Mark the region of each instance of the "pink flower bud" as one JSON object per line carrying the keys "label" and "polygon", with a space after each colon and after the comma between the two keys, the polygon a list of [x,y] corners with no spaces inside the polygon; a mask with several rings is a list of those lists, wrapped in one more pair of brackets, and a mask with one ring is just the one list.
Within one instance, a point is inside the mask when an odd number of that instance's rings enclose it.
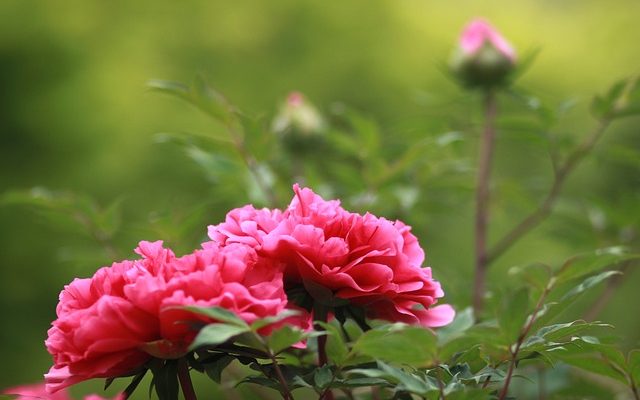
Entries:
{"label": "pink flower bud", "polygon": [[303,94],[297,91],[293,91],[287,96],[286,100],[281,106],[272,124],[272,131],[278,135],[286,149],[293,154],[304,154],[317,153],[323,144],[323,133],[325,129],[325,122],[322,116],[315,106],[309,102]]}
{"label": "pink flower bud", "polygon": [[512,62],[516,60],[515,51],[502,35],[490,24],[485,19],[477,18],[470,22],[465,28],[460,38],[460,47],[465,55],[473,55],[479,51],[486,44],[493,46],[500,53]]}
{"label": "pink flower bud", "polygon": [[451,60],[450,66],[455,75],[461,80],[464,85],[472,87],[492,87],[502,85],[506,82],[515,65],[516,59],[515,51],[503,36],[485,20],[478,18],[470,22],[465,28],[459,40],[459,45]]}
{"label": "pink flower bud", "polygon": [[279,134],[289,134],[305,136],[311,136],[320,133],[324,127],[324,122],[319,112],[306,98],[303,94],[297,91],[293,91],[287,97],[286,101],[281,107],[275,119],[274,118],[272,129]]}

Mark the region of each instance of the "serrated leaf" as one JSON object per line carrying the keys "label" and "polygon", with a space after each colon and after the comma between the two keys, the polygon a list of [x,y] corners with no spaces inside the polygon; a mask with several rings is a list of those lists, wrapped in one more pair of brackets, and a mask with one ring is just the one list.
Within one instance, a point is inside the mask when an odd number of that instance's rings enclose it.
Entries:
{"label": "serrated leaf", "polygon": [[622,247],[610,247],[583,254],[573,257],[565,262],[556,276],[557,283],[561,283],[595,273],[596,272],[605,268],[613,266],[626,261],[639,260],[640,254],[635,254],[629,253]]}
{"label": "serrated leaf", "polygon": [[213,323],[202,328],[190,346],[189,350],[199,349],[197,348],[215,346],[223,343],[238,335],[249,332],[249,326],[244,326],[246,327],[236,325],[220,323]]}

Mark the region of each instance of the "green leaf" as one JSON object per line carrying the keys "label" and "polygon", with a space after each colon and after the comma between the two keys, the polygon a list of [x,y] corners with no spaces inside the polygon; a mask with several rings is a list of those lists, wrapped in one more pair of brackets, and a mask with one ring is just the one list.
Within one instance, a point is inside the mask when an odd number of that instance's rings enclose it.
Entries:
{"label": "green leaf", "polygon": [[244,327],[236,325],[220,323],[213,323],[202,328],[190,346],[189,350],[199,349],[197,348],[215,346],[223,343],[238,335],[249,332],[248,326]]}
{"label": "green leaf", "polygon": [[386,380],[396,386],[396,391],[406,391],[420,395],[424,395],[433,390],[438,390],[438,388],[429,381],[422,379],[416,375],[395,367],[389,365],[381,361],[377,361],[377,365],[378,369],[371,368],[367,369],[355,369],[347,371],[350,374],[359,374],[371,378],[381,378]]}
{"label": "green leaf", "polygon": [[587,322],[580,320],[567,323],[561,323],[542,327],[525,341],[521,347],[522,351],[542,351],[546,348],[553,348],[564,344],[568,341],[561,339],[570,338],[577,334],[593,328],[612,328],[611,325],[594,322]]}
{"label": "green leaf", "polygon": [[263,328],[267,326],[284,320],[288,318],[298,316],[302,314],[302,312],[298,310],[291,309],[282,310],[278,315],[266,317],[258,319],[251,323],[250,327],[252,331],[256,332]]}
{"label": "green leaf", "polygon": [[326,350],[329,360],[333,362],[335,365],[340,366],[348,359],[348,350],[347,345],[338,327],[333,324],[320,321],[317,322],[317,324],[324,328],[327,333],[327,337]]}
{"label": "green leaf", "polygon": [[640,254],[635,254],[629,253],[622,247],[610,247],[583,254],[573,257],[565,262],[556,275],[556,279],[557,283],[561,283],[595,273],[602,269],[616,265],[623,262],[640,259]]}
{"label": "green leaf", "polygon": [[522,328],[529,314],[530,307],[529,304],[529,292],[527,288],[521,288],[519,290],[504,297],[499,314],[497,318],[504,336],[510,342],[515,341],[519,335]]}
{"label": "green leaf", "polygon": [[180,83],[162,80],[150,80],[147,84],[150,89],[170,95],[183,100],[198,108],[215,119],[227,124],[231,118],[233,108],[222,95],[208,85],[202,77],[198,77],[192,86],[190,87]]}
{"label": "green leaf", "polygon": [[314,383],[317,388],[324,389],[332,382],[333,378],[333,373],[328,365],[324,365],[316,370],[314,374]]}
{"label": "green leaf", "polygon": [[609,90],[606,94],[594,98],[591,108],[592,113],[598,118],[603,119],[611,119],[640,114],[640,80],[637,76],[616,82]]}
{"label": "green leaf", "polygon": [[284,325],[271,333],[266,339],[270,350],[275,354],[277,354],[284,350],[301,341],[305,337],[305,333],[299,328],[288,325]]}
{"label": "green leaf", "polygon": [[214,381],[217,383],[221,383],[221,376],[223,371],[234,359],[234,357],[222,354],[212,359],[202,363],[206,374]]}
{"label": "green leaf", "polygon": [[438,329],[436,333],[439,345],[442,345],[449,342],[465,333],[468,329],[472,327],[474,323],[474,316],[472,307],[469,307],[456,313],[454,320],[448,325]]}
{"label": "green leaf", "polygon": [[573,299],[584,292],[595,286],[601,282],[615,275],[619,275],[621,273],[618,271],[606,271],[597,275],[589,277],[576,286],[568,292],[561,298],[560,302],[562,303]]}
{"label": "green leaf", "polygon": [[279,382],[273,380],[260,375],[252,375],[244,378],[237,383],[236,386],[246,383],[251,383],[266,387],[280,391],[281,389]]}
{"label": "green leaf", "polygon": [[[144,369],[143,371],[134,376],[129,384],[121,393],[125,394],[126,398],[129,398],[131,395],[139,385],[146,374],[148,370]],[[104,390],[106,390],[108,386],[106,384]]]}
{"label": "green leaf", "polygon": [[178,400],[179,388],[177,374],[177,368],[178,362],[175,360],[170,360],[165,362],[158,360],[159,362],[151,367],[153,375],[152,384],[154,387],[159,400]]}
{"label": "green leaf", "polygon": [[509,271],[509,275],[518,277],[540,290],[544,290],[547,286],[551,277],[551,267],[541,263],[534,263],[532,264],[512,267]]}
{"label": "green leaf", "polygon": [[244,328],[248,330],[249,326],[245,321],[240,318],[234,313],[224,308],[215,306],[208,307],[187,306],[183,307],[179,307],[179,308],[190,311],[194,313],[209,317],[213,319],[221,322],[238,326]]}
{"label": "green leaf", "polygon": [[635,349],[629,352],[627,363],[627,371],[632,378],[636,385],[636,386],[640,386],[640,349]]}
{"label": "green leaf", "polygon": [[626,378],[619,370],[615,368],[608,362],[596,356],[576,356],[574,357],[560,357],[561,360],[567,364],[577,368],[585,370],[600,375],[607,376],[625,384],[627,384]]}
{"label": "green leaf", "polygon": [[353,111],[347,113],[348,120],[358,137],[359,148],[363,159],[376,155],[381,143],[381,138],[382,136],[376,123],[371,119],[365,117]]}
{"label": "green leaf", "polygon": [[420,366],[429,365],[435,359],[436,349],[436,338],[433,332],[427,329],[418,327],[412,327],[400,324],[392,324],[367,331],[356,341],[353,347],[353,351],[360,354],[365,355],[377,360],[382,360]]}
{"label": "green leaf", "polygon": [[152,79],[147,82],[147,86],[151,89],[156,91],[165,93],[174,96],[186,99],[190,98],[189,97],[189,87],[181,83],[163,80],[156,79]]}
{"label": "green leaf", "polygon": [[365,377],[367,378],[351,378],[342,380],[337,384],[331,386],[340,387],[352,388],[361,387],[381,387],[388,384],[386,380],[379,378]]}

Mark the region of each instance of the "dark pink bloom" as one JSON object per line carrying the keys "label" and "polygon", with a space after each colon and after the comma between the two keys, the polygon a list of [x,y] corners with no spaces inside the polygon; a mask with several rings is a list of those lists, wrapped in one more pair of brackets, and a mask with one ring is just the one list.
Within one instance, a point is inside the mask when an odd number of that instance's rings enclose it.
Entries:
{"label": "dark pink bloom", "polygon": [[258,257],[254,248],[241,244],[230,244],[222,248],[213,244],[206,249],[178,258],[160,242],[141,242],[136,252],[142,256],[140,260],[126,261],[102,268],[90,279],[76,279],[62,291],[57,309],[58,318],[50,329],[46,345],[54,360],[54,365],[46,376],[47,389],[52,392],[84,380],[96,377],[115,377],[136,373],[153,356],[161,358],[176,358],[184,355],[200,326],[216,321],[176,308],[184,305],[219,306],[234,312],[248,323],[263,317],[277,315],[286,306],[286,297],[283,290],[281,264]]}
{"label": "dark pink bloom", "polygon": [[514,62],[516,57],[514,50],[502,35],[488,22],[480,17],[470,22],[465,28],[460,38],[460,47],[465,55],[472,55],[476,53],[486,44],[492,45],[495,49],[512,62]]}
{"label": "dark pink bloom", "polygon": [[[331,290],[336,297],[347,300],[352,304],[363,307],[369,317],[411,323],[418,323],[424,326],[435,327],[449,324],[455,313],[450,305],[434,306],[439,298],[444,295],[439,283],[431,278],[431,268],[422,268],[424,253],[408,226],[399,221],[394,222],[368,214],[362,215],[345,211],[337,200],[326,201],[309,189],[302,189],[294,185],[295,196],[285,213],[273,212],[278,217],[261,223],[261,231],[230,229],[228,222],[210,228],[210,236],[214,242],[223,244],[230,241],[247,243],[251,241],[262,256],[280,261],[286,266],[284,278],[286,288],[303,285],[305,281],[314,283]],[[239,220],[234,220],[234,226],[248,225],[251,215],[244,213]]]}

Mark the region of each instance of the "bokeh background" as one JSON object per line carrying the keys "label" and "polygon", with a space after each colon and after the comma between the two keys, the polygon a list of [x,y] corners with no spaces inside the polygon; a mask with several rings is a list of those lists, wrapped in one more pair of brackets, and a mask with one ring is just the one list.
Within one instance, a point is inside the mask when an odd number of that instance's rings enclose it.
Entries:
{"label": "bokeh background", "polygon": [[[152,77],[189,82],[199,73],[247,113],[270,120],[289,91],[302,90],[329,119],[346,104],[376,121],[384,134],[379,156],[390,159],[422,139],[456,131],[456,146],[426,151],[413,167],[426,173],[398,178],[397,202],[382,198],[361,206],[357,169],[333,189],[331,177],[319,178],[325,191],[345,198],[346,205],[394,218],[400,216],[415,229],[450,302],[461,308],[469,305],[472,276],[473,166],[480,120],[477,96],[460,90],[443,71],[463,25],[476,15],[490,19],[522,54],[541,48],[533,67],[517,82],[519,87],[551,108],[575,105],[550,129],[565,141],[578,140],[595,124],[588,112],[589,100],[616,80],[639,72],[640,3],[634,0],[516,1],[351,0],[343,1],[256,0],[155,2],[73,0],[59,1],[3,0],[0,4],[0,195],[4,199],[0,208],[0,388],[39,380],[51,362],[43,345],[61,287],[76,276],[87,276],[116,257],[130,256],[139,239],[163,239],[179,251],[193,250],[206,235],[206,225],[220,221],[228,209],[256,200],[242,181],[211,177],[184,146],[158,140],[157,132],[208,132],[219,128],[190,106],[147,90],[144,83]],[[508,267],[537,260],[555,266],[570,255],[603,246],[622,244],[636,248],[640,203],[640,120],[617,121],[593,154],[572,177],[555,214],[499,260],[489,276],[492,289],[509,284]],[[551,176],[546,147],[539,139],[536,113],[507,96],[500,106],[513,117],[504,119],[497,150],[492,237],[499,236],[542,198]],[[43,207],[23,204],[18,190],[47,196],[49,191],[63,191],[75,199],[88,197],[103,210],[112,206],[122,217],[105,222],[108,239],[87,230],[63,212],[43,212]],[[615,325],[626,347],[637,346],[640,335],[639,294],[640,274],[629,270],[599,318]],[[100,387],[100,383],[82,386],[79,391]],[[589,298],[576,307],[589,307]],[[281,207],[289,196],[284,192]]]}

